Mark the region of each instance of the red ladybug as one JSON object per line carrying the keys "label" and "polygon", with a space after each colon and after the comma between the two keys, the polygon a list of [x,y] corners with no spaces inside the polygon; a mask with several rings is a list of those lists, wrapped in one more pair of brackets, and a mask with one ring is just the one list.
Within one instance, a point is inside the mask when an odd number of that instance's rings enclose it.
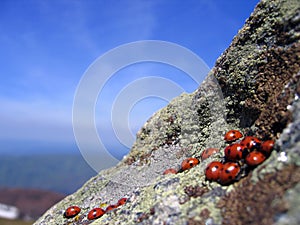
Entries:
{"label": "red ladybug", "polygon": [[264,153],[264,154],[268,156],[271,152],[273,149],[275,142],[274,140],[268,140],[262,143],[260,151]]}
{"label": "red ladybug", "polygon": [[225,158],[228,160],[234,161],[242,159],[243,157],[245,147],[242,145],[238,143],[236,143],[231,145],[230,145],[226,147],[224,151],[225,153]]}
{"label": "red ladybug", "polygon": [[228,162],[224,164],[223,163],[223,167],[220,172],[220,179],[219,179],[221,184],[228,184],[234,181],[237,176],[238,175],[240,171],[240,166],[236,163],[232,162]]}
{"label": "red ladybug", "polygon": [[87,217],[89,221],[90,220],[93,220],[98,218],[104,215],[105,213],[105,211],[101,208],[95,208],[93,209],[89,212]]}
{"label": "red ladybug", "polygon": [[223,164],[221,162],[217,161],[214,161],[212,162],[206,167],[205,172],[206,179],[210,181],[217,181],[219,178],[221,169],[223,168]]}
{"label": "red ladybug", "polygon": [[199,160],[196,158],[188,158],[184,160],[183,161],[181,165],[181,169],[184,170],[182,171],[190,169],[195,166],[199,163]]}
{"label": "red ladybug", "polygon": [[111,211],[112,210],[118,207],[118,205],[110,205],[106,208],[105,212]]}
{"label": "red ladybug", "polygon": [[117,206],[119,206],[123,205],[127,202],[127,198],[122,198],[118,200]]}
{"label": "red ladybug", "polygon": [[261,142],[258,138],[251,136],[247,136],[239,143],[242,145],[243,145],[250,150],[255,149],[253,148],[258,148],[260,146]]}
{"label": "red ladybug", "polygon": [[241,138],[242,136],[243,138],[243,134],[240,131],[236,130],[231,130],[227,132],[224,137],[224,140],[228,142],[231,142]]}
{"label": "red ladybug", "polygon": [[64,217],[67,218],[72,218],[79,214],[81,210],[78,206],[71,206],[67,208],[64,213]]}
{"label": "red ladybug", "polygon": [[168,168],[170,169],[166,169],[163,173],[163,175],[170,174],[176,174],[177,172],[177,170],[173,168]]}
{"label": "red ladybug", "polygon": [[208,158],[212,155],[220,151],[219,150],[218,148],[208,148],[204,150],[201,155],[201,159],[202,161]]}
{"label": "red ladybug", "polygon": [[246,164],[250,166],[256,166],[260,164],[264,161],[265,161],[266,158],[264,154],[260,152],[255,150],[255,151],[250,152],[246,157],[245,160]]}

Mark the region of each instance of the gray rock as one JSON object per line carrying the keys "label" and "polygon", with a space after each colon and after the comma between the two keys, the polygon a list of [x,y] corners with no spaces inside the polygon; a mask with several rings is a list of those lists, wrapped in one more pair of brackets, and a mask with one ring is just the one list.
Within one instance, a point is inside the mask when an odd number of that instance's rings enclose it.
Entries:
{"label": "gray rock", "polygon": [[[51,208],[38,220],[34,223],[35,225],[64,224],[155,224],[160,225],[183,224],[224,224],[274,224],[278,225],[291,224],[300,224],[299,214],[300,148],[300,105],[299,101],[300,87],[299,75],[300,67],[300,7],[299,0],[262,0],[236,36],[230,46],[217,61],[215,66],[201,86],[193,94],[184,94],[176,98],[167,106],[151,117],[139,132],[130,153],[115,167],[101,172],[89,181],[80,189]],[[171,167],[179,169],[182,160],[188,157],[200,157],[202,152],[208,147],[225,148],[223,137],[226,131],[234,128],[263,139],[276,139],[276,147],[268,159],[256,168],[242,175],[240,180],[232,184],[223,186],[215,182],[206,182],[204,171],[209,162],[222,159],[224,155],[222,151],[199,163],[195,168],[175,174],[162,175],[164,170]],[[129,198],[126,204],[94,221],[88,221],[86,215],[92,208],[115,203],[123,196]],[[71,205],[77,205],[83,208],[78,218],[66,219],[62,216],[65,209]]]}

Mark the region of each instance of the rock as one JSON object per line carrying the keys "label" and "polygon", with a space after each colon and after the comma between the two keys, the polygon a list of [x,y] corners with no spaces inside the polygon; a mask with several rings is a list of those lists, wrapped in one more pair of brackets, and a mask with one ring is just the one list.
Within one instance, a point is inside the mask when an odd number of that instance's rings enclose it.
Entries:
{"label": "rock", "polygon": [[[269,225],[300,224],[299,210],[300,153],[300,39],[300,5],[298,0],[262,0],[236,36],[229,47],[218,60],[202,85],[193,94],[184,94],[176,98],[167,106],[151,117],[139,132],[129,155],[115,167],[101,172],[89,181],[79,190],[48,210],[34,225],[65,224],[158,224],[223,224],[252,224]],[[202,161],[192,169],[175,174],[161,175],[168,168],[180,169],[181,161],[188,157],[200,158],[201,153],[208,147],[225,148],[223,136],[229,129],[236,129],[263,139],[276,139],[276,148],[265,162],[241,177],[237,182],[225,186],[205,180],[204,171],[208,163],[214,160],[221,160],[224,155],[223,151],[216,153],[209,159]],[[129,198],[126,204],[94,221],[89,221],[85,218],[89,210],[102,204],[114,204],[124,196]],[[79,217],[67,220],[62,216],[65,209],[71,205],[78,205],[82,209]]]}

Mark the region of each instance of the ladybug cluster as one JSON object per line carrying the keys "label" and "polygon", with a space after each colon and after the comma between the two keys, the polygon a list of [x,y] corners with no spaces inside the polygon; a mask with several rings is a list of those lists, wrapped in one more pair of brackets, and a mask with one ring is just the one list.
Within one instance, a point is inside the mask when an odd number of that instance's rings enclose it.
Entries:
{"label": "ladybug cluster", "polygon": [[[240,131],[236,130],[230,130],[225,134],[224,139],[229,144],[224,150],[225,156],[222,162],[218,161],[213,161],[206,167],[205,172],[206,179],[210,181],[215,181],[223,185],[229,184],[235,181],[244,174],[248,173],[248,171],[265,161],[265,160],[270,154],[273,149],[274,145],[274,140],[267,140],[263,142],[256,137],[252,136],[245,136],[240,142],[236,142],[244,136]],[[179,171],[173,168],[166,169],[163,174],[174,174],[188,170],[200,163],[198,158],[188,158],[182,161]],[[202,152],[201,157],[202,161],[208,158],[215,153],[219,152],[219,149],[215,148],[207,148]]]}
{"label": "ladybug cluster", "polygon": [[[99,218],[108,212],[125,204],[127,200],[127,198],[122,198],[118,200],[117,204],[111,205],[108,206],[105,210],[101,208],[97,207],[90,210],[87,216],[88,221],[89,220],[93,220]],[[65,211],[63,215],[66,218],[72,218],[78,215],[81,211],[80,207],[76,206],[69,206]]]}
{"label": "ladybug cluster", "polygon": [[231,144],[224,149],[225,156],[223,162],[215,161],[211,162],[205,169],[205,175],[207,180],[211,181],[215,181],[223,185],[229,184],[237,180],[242,171],[248,171],[253,168],[265,161],[270,154],[273,149],[274,145],[274,140],[268,140],[263,142],[256,137],[252,136],[247,136],[243,138],[240,142],[234,142],[243,137],[243,135],[240,131],[236,130],[230,130],[225,134],[224,139],[227,143]]}
{"label": "ladybug cluster", "polygon": [[[274,146],[274,140],[267,140],[263,142],[256,137],[252,136],[245,136],[240,142],[236,142],[244,136],[239,130],[230,130],[225,134],[224,139],[229,145],[224,150],[225,156],[220,163],[220,161],[213,161],[206,167],[205,172],[206,179],[210,181],[215,181],[223,185],[226,185],[236,181],[243,171],[251,169],[265,161],[265,160],[270,154]],[[106,213],[119,207],[125,204],[128,198],[121,198],[116,204],[108,206],[105,210],[101,208],[94,208],[90,210],[87,216],[87,220],[93,220],[101,217]],[[199,164],[199,159],[192,157],[182,161],[179,171],[173,168],[166,169],[163,174],[174,174],[188,170]],[[82,211],[78,206],[69,206],[63,214],[65,218],[72,218],[77,216]],[[220,150],[216,148],[208,148],[202,152],[201,157],[202,162],[203,161]]]}

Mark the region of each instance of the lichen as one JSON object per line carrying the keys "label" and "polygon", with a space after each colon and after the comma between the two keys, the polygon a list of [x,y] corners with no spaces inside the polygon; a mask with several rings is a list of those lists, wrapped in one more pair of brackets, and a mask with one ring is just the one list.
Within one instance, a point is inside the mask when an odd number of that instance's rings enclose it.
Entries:
{"label": "lichen", "polygon": [[254,12],[247,21],[244,27],[235,38],[230,46],[226,51],[218,60],[214,69],[214,74],[220,83],[224,97],[228,101],[226,106],[229,110],[227,117],[227,122],[235,124],[242,128],[251,126],[255,123],[258,137],[277,137],[290,120],[290,116],[286,111],[286,107],[291,101],[290,96],[278,97],[284,87],[290,80],[300,69],[300,46],[299,39],[294,39],[300,35],[299,12],[299,2],[295,1],[272,1],[272,3],[265,1],[261,1]]}
{"label": "lichen", "polygon": [[[153,115],[140,130],[130,153],[116,167],[101,172],[89,181],[79,190],[48,210],[34,225],[65,224],[129,224],[190,224],[274,224],[282,225],[286,222],[299,221],[291,219],[294,214],[294,208],[300,200],[289,197],[299,195],[300,167],[300,105],[299,101],[300,93],[300,15],[299,0],[262,0],[233,40],[230,46],[219,58],[214,67],[200,87],[193,94],[183,94],[171,101],[169,105]],[[230,129],[238,129],[247,134],[255,135],[263,139],[270,138],[277,139],[275,149],[267,160],[237,182],[227,186],[205,180],[204,169],[213,160],[218,160],[224,156],[224,144],[223,135]],[[175,174],[161,175],[168,168],[179,169],[182,160],[188,157],[200,157],[202,152],[209,147],[222,149],[206,160],[202,161],[192,169]],[[124,196],[128,197],[128,203],[94,221],[87,221],[86,216],[89,210],[103,203],[111,204]],[[69,205],[79,205],[82,211],[78,220],[62,218],[63,212]]]}
{"label": "lichen", "polygon": [[244,224],[255,224],[268,225],[274,223],[276,216],[287,211],[288,207],[284,202],[283,196],[288,189],[293,187],[300,182],[300,168],[289,164],[279,171],[271,173],[263,177],[260,181],[253,185],[251,181],[251,176],[244,179],[237,185],[233,191],[222,197],[217,206],[221,209],[222,217],[222,225],[231,224],[241,225]]}

